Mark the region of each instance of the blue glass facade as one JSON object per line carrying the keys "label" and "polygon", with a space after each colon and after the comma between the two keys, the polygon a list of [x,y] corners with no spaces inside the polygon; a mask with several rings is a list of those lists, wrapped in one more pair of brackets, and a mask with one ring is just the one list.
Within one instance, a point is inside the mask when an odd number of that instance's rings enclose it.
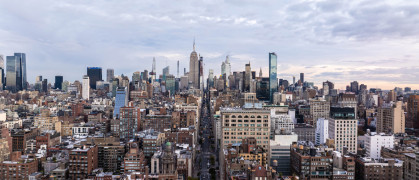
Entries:
{"label": "blue glass facade", "polygon": [[113,117],[115,118],[119,118],[120,108],[126,106],[127,106],[128,101],[127,98],[127,88],[125,87],[120,87],[116,90],[115,103]]}
{"label": "blue glass facade", "polygon": [[15,53],[14,56],[7,56],[6,59],[6,89],[7,89],[13,92],[16,92],[20,90],[27,89],[27,85],[26,64],[26,55],[23,53]]}
{"label": "blue glass facade", "polygon": [[273,94],[278,91],[277,71],[277,55],[273,52],[271,53],[269,53],[269,86],[270,102],[273,102]]}

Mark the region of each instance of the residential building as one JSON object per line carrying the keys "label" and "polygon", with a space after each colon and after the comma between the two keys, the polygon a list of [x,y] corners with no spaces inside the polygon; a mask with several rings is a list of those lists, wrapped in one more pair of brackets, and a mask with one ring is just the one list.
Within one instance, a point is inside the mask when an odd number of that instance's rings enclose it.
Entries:
{"label": "residential building", "polygon": [[400,133],[404,133],[405,131],[405,116],[404,111],[402,108],[402,101],[398,101],[393,104],[389,104],[383,105],[383,107],[378,108],[377,123],[377,132],[379,133],[383,132],[384,133],[394,133],[392,134]]}

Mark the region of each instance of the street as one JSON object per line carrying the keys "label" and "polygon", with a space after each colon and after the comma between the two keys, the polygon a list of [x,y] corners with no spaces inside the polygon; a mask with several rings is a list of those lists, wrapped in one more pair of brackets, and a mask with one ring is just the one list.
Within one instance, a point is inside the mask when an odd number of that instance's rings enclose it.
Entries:
{"label": "street", "polygon": [[[213,179],[216,179],[217,175],[215,173],[215,166],[217,163],[217,159],[214,150],[213,146],[211,146],[212,143],[210,138],[212,130],[211,113],[211,112],[208,107],[209,107],[208,103],[209,99],[203,97],[203,101],[201,111],[201,118],[200,129],[201,133],[199,137],[202,141],[201,146],[201,150],[199,154],[197,156],[199,160],[200,164],[199,165],[199,178],[202,179],[206,179],[211,180],[211,175],[210,170],[212,167],[215,175]],[[211,158],[212,155],[212,160]]]}

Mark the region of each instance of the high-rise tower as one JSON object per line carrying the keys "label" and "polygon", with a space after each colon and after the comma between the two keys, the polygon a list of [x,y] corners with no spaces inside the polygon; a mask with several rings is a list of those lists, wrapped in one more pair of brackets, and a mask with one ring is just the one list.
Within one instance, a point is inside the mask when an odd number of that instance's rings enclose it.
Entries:
{"label": "high-rise tower", "polygon": [[271,53],[269,53],[269,87],[270,97],[270,101],[273,102],[273,94],[278,91],[277,71],[277,55],[273,52]]}
{"label": "high-rise tower", "polygon": [[114,77],[114,69],[107,69],[107,77],[106,81],[109,82],[113,81]]}
{"label": "high-rise tower", "polygon": [[7,63],[6,72],[6,83],[7,89],[13,92],[19,91],[27,88],[26,69],[26,57],[25,53],[14,53],[14,56],[7,56],[6,59]]}
{"label": "high-rise tower", "polygon": [[82,98],[88,100],[89,100],[90,88],[90,83],[89,76],[85,75],[84,77],[83,75],[82,86]]}
{"label": "high-rise tower", "polygon": [[195,89],[196,89],[200,88],[199,81],[199,66],[198,55],[195,50],[195,42],[194,40],[193,46],[193,50],[190,56],[189,76],[189,80],[192,84]]}
{"label": "high-rise tower", "polygon": [[102,81],[102,68],[100,67],[87,67],[87,74],[89,77],[90,82],[90,86],[92,89],[96,89],[96,82],[98,81]]}

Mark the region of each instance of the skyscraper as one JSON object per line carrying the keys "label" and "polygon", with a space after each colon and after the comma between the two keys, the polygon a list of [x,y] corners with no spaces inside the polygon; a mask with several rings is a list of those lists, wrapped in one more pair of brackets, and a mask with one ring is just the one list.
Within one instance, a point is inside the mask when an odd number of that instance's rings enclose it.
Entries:
{"label": "skyscraper", "polygon": [[87,75],[89,76],[90,82],[90,86],[92,89],[96,89],[96,82],[98,81],[102,81],[102,68],[100,67],[88,67],[87,70]]}
{"label": "skyscraper", "polygon": [[359,88],[359,83],[356,81],[354,81],[350,83],[350,91],[356,93],[357,95]]}
{"label": "skyscraper", "polygon": [[169,75],[170,71],[170,70],[169,66],[165,66],[167,67],[163,68],[162,73],[163,71],[163,78],[168,75]]}
{"label": "skyscraper", "polygon": [[42,84],[42,91],[46,93],[48,92],[48,80],[47,79],[43,79]]}
{"label": "skyscraper", "polygon": [[277,71],[277,55],[273,52],[271,53],[269,53],[269,86],[270,98],[270,102],[273,102],[273,94],[278,91]]}
{"label": "skyscraper", "polygon": [[82,98],[88,100],[89,100],[90,83],[89,76],[85,75],[84,77],[83,75],[82,86]]}
{"label": "skyscraper", "polygon": [[229,56],[226,56],[226,60],[222,63],[221,68],[221,75],[226,78],[224,78],[224,79],[227,87],[229,87],[229,83],[228,78],[230,76],[231,72],[231,65],[229,61]]}
{"label": "skyscraper", "polygon": [[128,105],[128,102],[127,87],[118,87],[118,89],[116,91],[115,103],[113,116],[114,120],[115,118],[119,118],[120,112],[120,108]]}
{"label": "skyscraper", "polygon": [[244,80],[244,87],[243,91],[248,92],[250,91],[250,84],[252,77],[251,67],[250,62],[247,64],[245,64]]}
{"label": "skyscraper", "polygon": [[300,73],[300,80],[303,85],[304,83],[304,73]]}
{"label": "skyscraper", "polygon": [[26,69],[26,55],[23,53],[15,53],[14,56],[7,56],[6,59],[7,63],[6,74],[7,81],[6,82],[7,89],[13,92],[19,91],[27,88]]}
{"label": "skyscraper", "polygon": [[156,61],[154,57],[153,58],[152,71],[150,72],[151,78],[151,83],[155,83],[154,82],[156,79]]}
{"label": "skyscraper", "polygon": [[111,82],[114,78],[114,69],[107,69],[107,77],[106,81],[109,82]]}
{"label": "skyscraper", "polygon": [[63,76],[55,76],[55,80],[54,87],[55,89],[59,88],[58,89],[62,90]]}
{"label": "skyscraper", "polygon": [[196,51],[195,50],[195,42],[194,40],[193,46],[193,50],[191,54],[190,55],[189,73],[189,80],[192,84],[195,89],[198,89],[199,87],[199,68],[198,55]]}
{"label": "skyscraper", "polygon": [[4,65],[4,56],[2,55],[0,55],[0,77],[1,75],[0,80],[0,90],[4,90],[5,84],[5,76],[4,72],[5,74],[4,70],[5,72]]}

